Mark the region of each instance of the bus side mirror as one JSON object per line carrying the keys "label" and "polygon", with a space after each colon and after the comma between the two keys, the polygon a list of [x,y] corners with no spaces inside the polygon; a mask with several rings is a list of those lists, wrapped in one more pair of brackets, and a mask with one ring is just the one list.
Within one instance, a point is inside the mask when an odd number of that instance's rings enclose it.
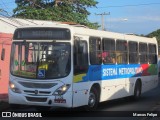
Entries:
{"label": "bus side mirror", "polygon": [[3,60],[4,62],[5,54],[5,49],[3,47],[1,54],[1,60]]}

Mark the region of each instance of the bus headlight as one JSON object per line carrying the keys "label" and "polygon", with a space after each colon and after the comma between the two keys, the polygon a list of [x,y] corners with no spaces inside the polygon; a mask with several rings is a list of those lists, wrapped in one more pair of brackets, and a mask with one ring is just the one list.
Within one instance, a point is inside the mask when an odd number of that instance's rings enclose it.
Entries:
{"label": "bus headlight", "polygon": [[65,84],[67,85],[64,85],[58,88],[53,94],[54,95],[61,95],[65,94],[70,87],[70,84]]}
{"label": "bus headlight", "polygon": [[22,92],[18,89],[20,88],[17,88],[15,84],[11,82],[9,82],[9,86],[12,91],[16,93],[20,93]]}

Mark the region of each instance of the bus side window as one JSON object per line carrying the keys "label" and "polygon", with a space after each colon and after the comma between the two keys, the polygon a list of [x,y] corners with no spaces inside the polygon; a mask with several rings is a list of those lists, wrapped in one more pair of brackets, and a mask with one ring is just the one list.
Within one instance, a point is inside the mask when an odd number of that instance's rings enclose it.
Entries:
{"label": "bus side window", "polygon": [[4,62],[5,56],[5,48],[2,48],[1,56],[1,60],[3,60]]}
{"label": "bus side window", "polygon": [[130,41],[129,44],[129,63],[133,64],[137,64],[138,62],[138,44],[139,43],[135,42]]}
{"label": "bus side window", "polygon": [[147,50],[147,43],[141,43],[140,41],[139,46],[139,58],[140,64],[148,63],[148,59]]}
{"label": "bus side window", "polygon": [[157,55],[156,52],[157,54],[156,45],[153,44],[149,44],[149,64],[157,64]]}
{"label": "bus side window", "polygon": [[97,37],[90,37],[89,40],[89,52],[90,56],[89,54],[90,58],[90,64],[93,65],[100,65],[102,63],[102,59],[101,44],[101,39]]}
{"label": "bus side window", "polygon": [[115,40],[114,39],[104,38],[103,37],[102,42],[103,49],[102,58],[103,64],[115,64],[116,62],[115,47]]}
{"label": "bus side window", "polygon": [[128,53],[127,55],[128,46],[127,41],[123,40],[117,40],[116,43],[116,54],[117,64],[127,64],[128,62]]}

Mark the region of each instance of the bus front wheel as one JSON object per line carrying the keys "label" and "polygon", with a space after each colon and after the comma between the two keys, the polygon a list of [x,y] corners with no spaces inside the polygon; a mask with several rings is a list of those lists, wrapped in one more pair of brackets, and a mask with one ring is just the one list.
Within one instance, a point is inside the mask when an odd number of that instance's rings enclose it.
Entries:
{"label": "bus front wheel", "polygon": [[96,110],[97,107],[99,102],[98,96],[98,92],[96,88],[92,87],[90,91],[88,100],[88,104],[89,105],[85,106],[85,108],[87,111],[92,111]]}

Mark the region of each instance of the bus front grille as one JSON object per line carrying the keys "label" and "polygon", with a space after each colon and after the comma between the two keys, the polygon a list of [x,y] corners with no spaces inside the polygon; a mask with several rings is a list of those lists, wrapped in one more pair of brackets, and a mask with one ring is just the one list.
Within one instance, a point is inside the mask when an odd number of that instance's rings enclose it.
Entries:
{"label": "bus front grille", "polygon": [[26,97],[27,100],[33,102],[46,102],[47,100],[47,98],[40,98],[30,97]]}
{"label": "bus front grille", "polygon": [[27,88],[35,88],[48,89],[53,87],[57,85],[57,83],[38,83],[24,82],[19,82],[21,85]]}
{"label": "bus front grille", "polygon": [[41,96],[44,95],[42,96],[50,95],[52,93],[49,91],[37,91],[37,92],[34,90],[24,90],[24,94],[25,93],[29,95],[33,95],[36,96],[34,95],[39,96],[37,95]]}

